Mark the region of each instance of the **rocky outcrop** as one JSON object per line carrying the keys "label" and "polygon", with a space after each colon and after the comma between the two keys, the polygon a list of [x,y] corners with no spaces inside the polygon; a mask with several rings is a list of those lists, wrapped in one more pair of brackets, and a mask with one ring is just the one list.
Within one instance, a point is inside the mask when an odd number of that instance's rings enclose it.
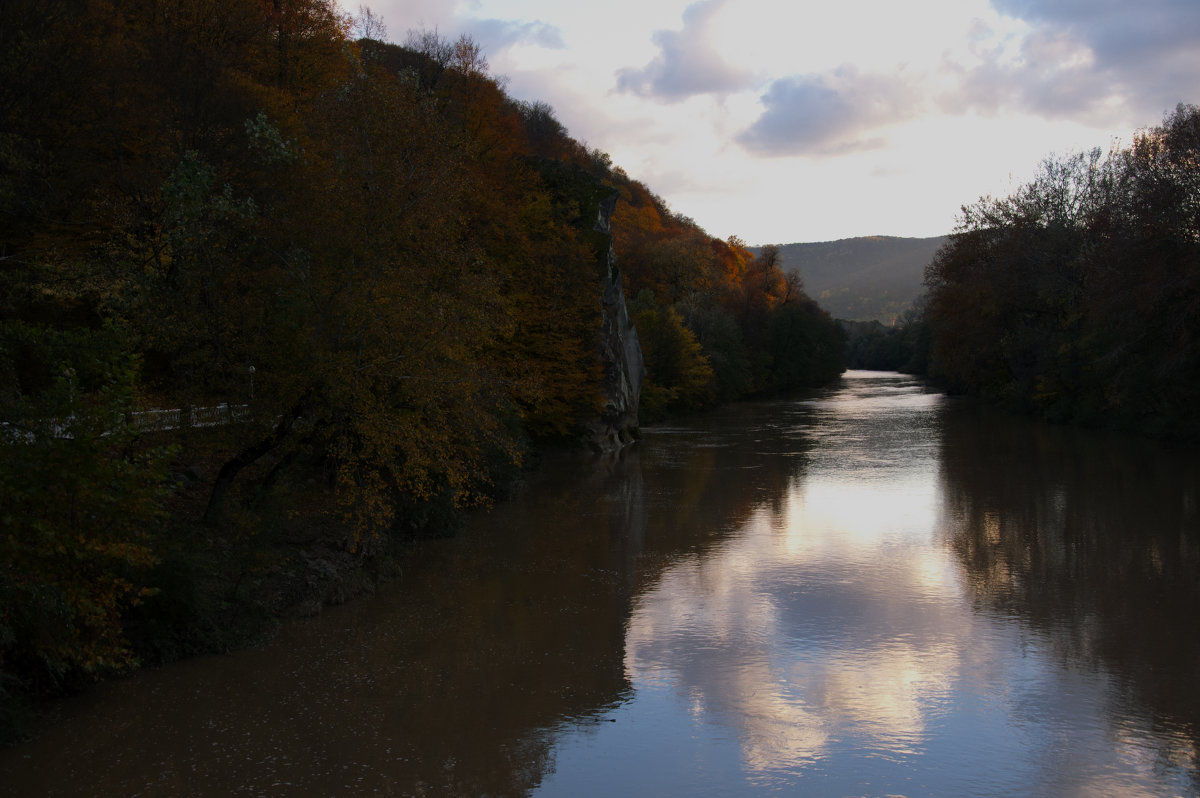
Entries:
{"label": "rocky outcrop", "polygon": [[631,443],[637,438],[640,389],[644,375],[644,363],[637,333],[625,304],[621,274],[617,266],[610,222],[619,197],[617,191],[579,166],[545,158],[530,158],[530,165],[537,171],[550,194],[556,210],[564,221],[580,230],[592,248],[601,306],[599,356],[603,365],[602,408],[600,415],[585,422],[579,442],[597,452],[613,452]]}
{"label": "rocky outcrop", "polygon": [[600,200],[594,230],[603,235],[607,243],[607,267],[603,275],[601,355],[605,369],[603,386],[604,408],[600,416],[587,425],[586,443],[597,452],[615,451],[633,442],[637,434],[640,390],[645,370],[640,343],[625,303],[621,277],[612,244],[611,217],[619,195],[613,194]]}

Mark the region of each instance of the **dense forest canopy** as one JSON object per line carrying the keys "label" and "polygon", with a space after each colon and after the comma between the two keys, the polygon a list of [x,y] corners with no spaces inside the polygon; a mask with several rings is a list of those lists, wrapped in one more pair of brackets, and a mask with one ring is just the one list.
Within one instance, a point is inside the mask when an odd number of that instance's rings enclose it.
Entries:
{"label": "dense forest canopy", "polygon": [[794,243],[781,246],[780,251],[788,269],[799,272],[807,292],[837,319],[861,322],[876,321],[888,326],[896,325],[922,294],[924,270],[934,254],[946,241],[946,237],[924,238],[903,238],[888,236],[869,236],[825,242]]}
{"label": "dense forest canopy", "polygon": [[956,229],[925,269],[925,293],[890,328],[876,322],[841,321],[847,337],[846,360],[851,368],[895,369],[927,375],[952,392],[974,394],[1004,406],[1059,422],[1113,426],[1155,435],[1200,440],[1200,223],[1200,108],[1181,104],[1158,126],[1139,132],[1129,145],[1047,158],[1031,181],[1004,198],[985,197],[963,208]]}
{"label": "dense forest canopy", "polygon": [[928,305],[924,316],[930,340],[928,371],[953,389],[980,394],[1057,420],[1116,424],[1157,433],[1200,437],[1200,108],[1180,104],[1159,126],[1139,133],[1130,146],[1048,159],[1032,181],[1004,199],[986,198],[964,209],[958,228],[927,269]]}
{"label": "dense forest canopy", "polygon": [[[776,250],[755,257],[741,241],[716,241],[597,151],[574,141],[548,105],[509,98],[475,42],[416,31],[402,47],[377,41],[379,19],[350,20],[332,0],[7,0],[0,9],[0,492],[0,695],[15,682],[43,689],[134,661],[125,623],[134,605],[169,606],[160,563],[179,553],[242,546],[278,518],[320,517],[342,529],[344,549],[366,556],[393,533],[435,523],[441,513],[490,501],[499,476],[519,465],[534,442],[574,441],[600,408],[604,365],[598,354],[600,287],[610,241],[594,229],[598,202],[617,194],[613,242],[646,358],[643,408],[647,419],[753,393],[814,385],[842,371],[838,328],[782,269]],[[148,432],[129,415],[134,409],[224,407],[221,425]],[[202,502],[182,499],[180,473],[201,484]]]}

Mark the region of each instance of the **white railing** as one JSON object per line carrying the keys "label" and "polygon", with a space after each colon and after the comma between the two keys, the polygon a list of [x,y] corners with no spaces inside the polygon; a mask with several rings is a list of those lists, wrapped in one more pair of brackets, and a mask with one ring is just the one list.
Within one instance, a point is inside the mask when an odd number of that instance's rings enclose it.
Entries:
{"label": "white railing", "polygon": [[[245,421],[249,419],[249,405],[244,404],[236,405],[222,403],[214,406],[167,409],[156,409],[131,413],[128,417],[132,425],[140,431],[164,431],[178,429],[182,427],[209,427]],[[187,423],[183,423],[186,414]]]}
{"label": "white railing", "polygon": [[[250,417],[249,404],[233,405],[222,403],[214,406],[167,409],[154,409],[129,413],[126,417],[131,425],[139,432],[169,431],[186,427],[211,427],[247,421]],[[6,422],[0,422],[0,436],[14,442],[32,443],[36,437],[34,432]],[[73,418],[55,420],[48,425],[51,438],[70,438]]]}

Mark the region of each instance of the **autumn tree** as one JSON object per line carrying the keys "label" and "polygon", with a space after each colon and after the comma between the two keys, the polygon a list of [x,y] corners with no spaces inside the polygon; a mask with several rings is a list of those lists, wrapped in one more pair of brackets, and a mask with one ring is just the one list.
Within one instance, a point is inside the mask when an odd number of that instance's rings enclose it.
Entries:
{"label": "autumn tree", "polygon": [[[615,174],[611,178],[623,194],[614,221],[618,259],[626,276],[626,288],[656,330],[670,330],[675,316],[698,345],[711,371],[708,385],[702,391],[690,390],[687,406],[727,400],[753,393],[809,386],[828,381],[840,373],[842,342],[834,322],[805,295],[797,275],[784,269],[778,247],[766,246],[756,254],[737,237],[726,241],[711,238],[690,219],[672,212],[663,200],[641,184]],[[649,366],[645,390],[653,398],[657,390],[672,395],[655,377],[655,368]],[[659,309],[651,314],[647,305],[651,296]],[[684,353],[687,348],[674,346],[666,351]]]}
{"label": "autumn tree", "polygon": [[[600,412],[602,365],[598,357],[599,335],[598,319],[600,282],[607,267],[607,239],[594,231],[599,204],[612,192],[580,170],[550,161],[534,160],[528,170],[510,175],[505,187],[497,187],[492,197],[520,215],[491,238],[496,244],[488,248],[506,282],[501,291],[507,303],[510,325],[501,339],[498,355],[508,368],[511,394],[531,435],[566,440],[581,433],[584,424]],[[506,219],[503,211],[484,201],[479,208],[493,219]],[[513,197],[512,189],[524,186],[524,192]]]}
{"label": "autumn tree", "polygon": [[660,306],[651,292],[645,289],[630,306],[630,312],[638,331],[646,367],[646,379],[643,385],[640,405],[642,418],[647,421],[660,420],[670,414],[706,406],[713,401],[712,386],[713,371],[695,336],[672,305]]}
{"label": "autumn tree", "polygon": [[[508,449],[500,424],[505,396],[495,364],[486,357],[503,324],[503,309],[488,261],[469,224],[473,188],[461,139],[413,85],[377,66],[368,65],[318,108],[314,118],[322,148],[308,164],[289,200],[281,200],[270,229],[263,232],[267,250],[281,257],[278,311],[261,351],[263,399],[255,404],[262,436],[229,462],[234,464],[281,446],[316,444],[337,467],[337,488],[362,546],[394,522],[397,493],[425,499],[444,493],[454,504],[476,501],[486,472],[482,462],[488,445]],[[297,348],[271,348],[270,341],[297,340]]]}
{"label": "autumn tree", "polygon": [[165,474],[166,451],[142,445],[129,419],[137,361],[125,351],[123,336],[114,328],[61,330],[10,320],[0,326],[0,418],[5,419],[0,434],[0,674],[16,673],[40,690],[59,688],[66,682],[127,667],[135,662],[121,627],[122,611],[148,594],[143,573],[155,562],[154,539],[169,489]]}
{"label": "autumn tree", "polygon": [[[476,41],[417,31],[403,47],[384,43],[381,22],[364,13],[354,41],[354,21],[331,0],[73,2],[16,0],[0,5],[0,422],[5,423],[0,581],[0,688],[12,664],[44,681],[130,662],[120,616],[154,584],[146,567],[185,537],[199,546],[251,539],[267,519],[267,499],[288,503],[287,523],[318,520],[360,555],[376,551],[393,531],[418,529],[437,513],[488,502],[497,472],[518,464],[532,442],[574,441],[601,409],[604,368],[598,344],[610,243],[628,276],[627,291],[653,290],[637,307],[653,374],[646,385],[652,412],[688,409],[774,387],[768,376],[775,361],[791,363],[787,386],[811,372],[799,335],[809,316],[769,321],[779,307],[804,307],[801,293],[738,241],[718,242],[612,163],[606,154],[573,139],[548,105],[509,98]],[[222,426],[157,431],[156,442],[182,445],[209,500],[193,520],[193,496],[175,497],[173,536],[155,536],[168,492],[162,453],[138,436],[127,413],[139,406],[171,408],[222,403],[230,409]],[[313,484],[302,502],[286,490],[293,476]],[[596,225],[615,200],[614,241]]]}

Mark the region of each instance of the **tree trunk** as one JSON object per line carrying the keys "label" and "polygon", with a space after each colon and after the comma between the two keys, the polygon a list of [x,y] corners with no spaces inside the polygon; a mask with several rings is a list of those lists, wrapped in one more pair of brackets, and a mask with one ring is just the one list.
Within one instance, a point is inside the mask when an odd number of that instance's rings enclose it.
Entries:
{"label": "tree trunk", "polygon": [[203,520],[206,525],[215,525],[221,517],[222,511],[233,483],[240,472],[279,445],[303,411],[308,397],[308,394],[289,412],[281,419],[271,434],[243,449],[236,455],[222,465],[212,489]]}

